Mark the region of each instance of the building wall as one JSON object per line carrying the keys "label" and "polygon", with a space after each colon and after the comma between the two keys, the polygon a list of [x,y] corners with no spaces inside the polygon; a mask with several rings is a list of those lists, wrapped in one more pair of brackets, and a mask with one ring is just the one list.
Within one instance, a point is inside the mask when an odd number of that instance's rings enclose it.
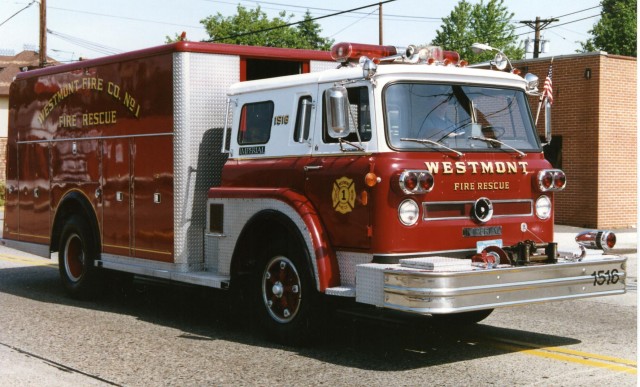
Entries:
{"label": "building wall", "polygon": [[[637,137],[636,96],[636,58],[609,56],[603,53],[591,53],[554,58],[553,75],[554,103],[552,109],[552,135],[562,139],[561,167],[567,175],[567,189],[555,195],[555,223],[595,228],[622,228],[636,225],[637,214],[637,162],[636,141]],[[517,65],[539,76],[541,90],[548,71],[550,58],[544,58]],[[537,127],[541,135],[544,131],[544,110],[540,115]],[[530,103],[535,118],[539,99],[533,98]]]}
{"label": "building wall", "polygon": [[6,179],[5,175],[6,173],[6,145],[7,141],[8,119],[8,96],[0,96],[0,183],[4,183]]}
{"label": "building wall", "polygon": [[601,62],[600,112],[599,117],[600,134],[598,144],[598,174],[599,178],[598,193],[598,217],[597,222],[600,227],[628,227],[636,224],[637,218],[637,98],[636,90],[637,84],[637,62],[635,58],[616,56],[605,56]]}

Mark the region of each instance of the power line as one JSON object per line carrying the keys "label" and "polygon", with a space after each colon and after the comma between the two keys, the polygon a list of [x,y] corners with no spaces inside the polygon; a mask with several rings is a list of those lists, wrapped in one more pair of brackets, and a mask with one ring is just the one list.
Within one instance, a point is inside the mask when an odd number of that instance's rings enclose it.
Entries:
{"label": "power line", "polygon": [[[565,25],[574,23],[579,21],[586,20],[592,18],[602,16],[599,14],[595,15],[594,15],[579,19],[574,20],[572,21],[559,24],[546,28],[547,30],[550,29],[559,27]],[[531,32],[525,32],[527,33],[523,33],[515,35],[516,36],[521,36],[529,34]]]}
{"label": "power line", "polygon": [[[297,22],[287,23],[282,25],[244,33],[234,35],[220,38],[214,38],[206,41],[209,42],[221,41],[254,34],[255,34],[288,27],[300,24],[306,21],[305,20]],[[318,17],[309,19],[308,21],[314,21],[343,14],[348,13],[359,10],[392,2],[397,0],[387,0],[377,3],[375,3],[364,6],[342,11],[337,12],[332,14],[325,15]]]}
{"label": "power line", "polygon": [[125,52],[124,51],[114,48],[109,47],[98,43],[96,43],[69,35],[47,29],[47,32],[52,35],[67,41],[73,44],[104,54],[108,55],[112,55],[117,54]]}
{"label": "power line", "polygon": [[376,12],[375,8],[374,10],[370,12],[371,13],[365,15],[359,19],[348,25],[337,32],[331,36],[331,38],[335,37],[335,36],[349,28],[358,23],[370,15]]}
{"label": "power line", "polygon": [[107,14],[88,11],[84,11],[80,10],[55,7],[49,7],[47,8],[63,11],[78,13],[111,18],[133,21],[159,24],[190,28],[204,29],[204,26],[196,26],[180,24],[167,22],[144,19],[122,16],[111,15]]}
{"label": "power line", "polygon": [[[240,3],[263,4],[286,7],[297,9],[304,9],[318,11],[329,12],[333,13],[336,12],[340,12],[340,10],[324,8],[313,7],[303,6],[288,4],[278,3],[266,1],[240,1]],[[384,16],[411,19],[420,19],[434,21],[441,21],[443,18],[435,17],[418,16],[408,15],[386,14]],[[209,2],[225,4],[236,5],[239,3],[219,0],[204,0]],[[369,16],[373,13],[359,12],[350,12],[356,15],[360,15]],[[285,10],[278,8],[272,8],[262,7],[266,9],[277,10]]]}
{"label": "power line", "polygon": [[[559,18],[572,15],[590,10],[601,7],[601,5],[598,5],[593,7],[587,8],[569,13],[567,14],[551,17],[550,19],[555,19],[555,18],[559,19]],[[527,26],[526,25],[522,25],[522,26],[515,27],[515,29],[523,28]]]}
{"label": "power line", "polygon": [[1,23],[0,22],[0,26],[4,25],[7,22],[20,13],[27,9],[36,2],[34,0],[25,7],[15,13]]}

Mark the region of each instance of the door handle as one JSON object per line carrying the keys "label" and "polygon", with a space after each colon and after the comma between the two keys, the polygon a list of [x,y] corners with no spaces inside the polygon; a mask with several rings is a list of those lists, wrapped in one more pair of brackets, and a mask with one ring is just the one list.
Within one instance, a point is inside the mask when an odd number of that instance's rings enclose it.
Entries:
{"label": "door handle", "polygon": [[307,171],[317,170],[322,169],[322,166],[320,165],[306,165],[308,166],[304,166],[304,170]]}

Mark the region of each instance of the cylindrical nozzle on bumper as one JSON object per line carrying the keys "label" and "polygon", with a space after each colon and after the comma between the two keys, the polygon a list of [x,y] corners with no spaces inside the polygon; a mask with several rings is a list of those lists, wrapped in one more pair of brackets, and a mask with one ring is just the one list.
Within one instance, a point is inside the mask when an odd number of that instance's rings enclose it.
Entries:
{"label": "cylindrical nozzle on bumper", "polygon": [[598,230],[592,230],[579,233],[575,238],[576,242],[581,246],[590,249],[600,249],[606,252],[614,248],[616,241],[616,235],[612,231]]}

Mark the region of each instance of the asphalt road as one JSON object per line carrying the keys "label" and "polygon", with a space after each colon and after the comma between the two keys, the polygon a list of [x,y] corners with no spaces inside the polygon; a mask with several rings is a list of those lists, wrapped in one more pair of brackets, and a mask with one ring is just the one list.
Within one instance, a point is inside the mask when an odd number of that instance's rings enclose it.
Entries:
{"label": "asphalt road", "polygon": [[628,290],[626,295],[559,302],[497,310],[478,326],[461,330],[434,326],[430,319],[371,314],[369,310],[337,313],[330,318],[324,331],[318,333],[318,344],[308,348],[290,348],[270,343],[250,321],[233,318],[228,307],[229,299],[223,291],[137,280],[131,288],[113,287],[97,301],[76,301],[65,296],[58,278],[57,263],[0,246],[0,386],[139,386],[270,385],[386,386],[391,385],[556,385],[573,386],[598,385],[635,386],[637,381],[636,349],[637,283],[634,254],[630,255]]}

